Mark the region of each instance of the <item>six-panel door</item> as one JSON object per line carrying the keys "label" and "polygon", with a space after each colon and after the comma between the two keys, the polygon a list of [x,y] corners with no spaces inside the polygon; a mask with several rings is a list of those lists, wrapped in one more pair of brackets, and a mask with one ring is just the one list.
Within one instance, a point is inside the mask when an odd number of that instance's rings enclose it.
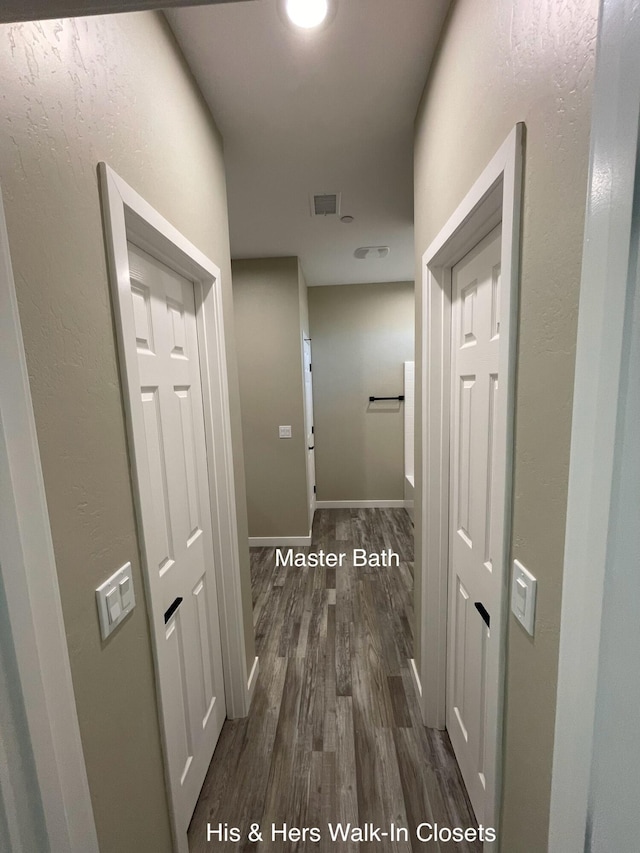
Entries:
{"label": "six-panel door", "polygon": [[226,715],[213,550],[211,512],[194,291],[194,284],[129,243],[130,280],[139,378],[139,399],[130,403],[141,406],[143,428],[134,435],[149,587],[156,631],[161,702],[172,795],[180,832],[186,832]]}
{"label": "six-panel door", "polygon": [[488,655],[493,654],[491,629],[487,623],[493,614],[496,625],[499,619],[497,609],[501,567],[496,566],[494,557],[499,524],[495,511],[497,402],[499,393],[500,301],[500,267],[501,231],[499,226],[452,269],[452,356],[451,415],[449,625],[447,707],[447,728],[477,819],[483,821],[486,785],[485,738],[488,726],[495,726],[498,721],[486,719],[486,684]]}

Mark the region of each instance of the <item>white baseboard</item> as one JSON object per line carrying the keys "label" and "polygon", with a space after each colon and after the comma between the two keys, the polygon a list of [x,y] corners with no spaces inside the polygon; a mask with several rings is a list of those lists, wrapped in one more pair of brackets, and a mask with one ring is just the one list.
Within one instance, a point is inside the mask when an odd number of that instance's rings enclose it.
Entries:
{"label": "white baseboard", "polygon": [[258,656],[256,656],[253,663],[250,674],[248,679],[247,686],[249,705],[250,706],[252,701],[255,690],[258,675],[259,671],[259,660]]}
{"label": "white baseboard", "polygon": [[282,547],[311,546],[311,530],[308,536],[280,537],[249,537],[249,547]]}
{"label": "white baseboard", "polygon": [[416,689],[420,702],[422,699],[422,688],[420,676],[417,669],[415,659],[411,658],[409,661],[412,680]]}
{"label": "white baseboard", "polygon": [[318,509],[341,509],[380,508],[403,508],[405,504],[404,500],[376,500],[354,501],[317,501],[316,505]]}

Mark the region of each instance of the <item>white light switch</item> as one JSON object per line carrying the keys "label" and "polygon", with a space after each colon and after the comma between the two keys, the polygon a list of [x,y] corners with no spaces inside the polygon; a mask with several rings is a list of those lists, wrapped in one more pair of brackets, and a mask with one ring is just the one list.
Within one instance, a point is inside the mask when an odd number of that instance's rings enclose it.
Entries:
{"label": "white light switch", "polygon": [[133,587],[131,577],[125,577],[119,581],[119,587],[121,603],[123,608],[128,608],[133,601]]}
{"label": "white light switch", "polygon": [[133,585],[131,563],[128,563],[116,572],[96,590],[96,597],[102,638],[106,639],[131,611],[135,605],[135,597]]}
{"label": "white light switch", "polygon": [[528,633],[533,636],[534,632],[537,585],[537,580],[518,560],[514,560],[511,603],[511,610]]}
{"label": "white light switch", "polygon": [[119,588],[112,588],[106,595],[106,602],[110,626],[114,624],[118,621],[122,611],[120,600]]}
{"label": "white light switch", "polygon": [[279,439],[288,439],[292,438],[292,429],[291,425],[279,425]]}

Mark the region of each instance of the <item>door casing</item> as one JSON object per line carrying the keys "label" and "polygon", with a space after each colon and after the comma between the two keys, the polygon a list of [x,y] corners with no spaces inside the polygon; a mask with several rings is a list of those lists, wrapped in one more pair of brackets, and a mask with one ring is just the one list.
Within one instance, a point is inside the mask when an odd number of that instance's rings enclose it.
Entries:
{"label": "door casing", "polygon": [[[251,673],[247,673],[240,580],[240,570],[224,327],[221,276],[219,268],[192,244],[127,184],[104,162],[99,167],[108,255],[109,275],[112,291],[129,445],[131,452],[133,480],[147,597],[151,599],[141,523],[142,516],[138,486],[133,428],[134,418],[127,393],[129,372],[137,368],[130,306],[130,275],[127,243],[131,242],[194,283],[208,466],[208,480],[210,497],[227,716],[231,718],[247,716],[259,666],[256,656]],[[163,704],[159,689],[157,649],[164,629],[163,621],[150,607],[150,617],[159,713],[162,731],[165,767],[167,763],[167,749],[164,740]],[[177,832],[170,790],[169,798],[176,851],[187,851],[186,835]]]}
{"label": "door casing", "polygon": [[[610,843],[605,826],[615,822],[622,833],[637,817],[621,802],[617,814],[602,814],[593,772],[598,743],[598,692],[607,659],[601,657],[601,642],[611,628],[604,597],[614,577],[618,596],[635,600],[637,564],[627,560],[617,564],[616,541],[635,505],[616,505],[615,497],[621,471],[634,462],[621,454],[628,452],[621,438],[622,411],[634,402],[634,389],[626,387],[625,352],[633,336],[628,324],[635,284],[630,276],[634,262],[634,196],[638,191],[638,164],[640,160],[640,25],[637,2],[601,0],[593,93],[589,170],[579,303],[562,595],[558,679],[548,843],[548,853],[582,853]],[[619,743],[624,744],[627,767],[637,767],[637,727],[631,717],[619,724]],[[619,693],[608,690],[609,698],[633,709],[633,692],[637,690],[637,678],[634,674]],[[637,797],[621,769],[616,783]]]}
{"label": "door casing", "polygon": [[[519,266],[520,217],[524,124],[517,124],[422,257],[422,351],[416,381],[422,384],[421,430],[416,431],[416,442],[422,444],[422,462],[416,498],[420,499],[420,511],[416,518],[422,542],[421,637],[420,672],[413,666],[425,725],[444,730],[446,718],[447,636],[448,632],[450,409],[451,362],[451,269],[501,221],[502,225],[501,256],[502,277],[500,319],[502,341],[500,357],[501,392],[497,418],[504,438],[500,444],[505,454],[504,477],[496,510],[504,521],[496,563],[502,567],[503,580],[498,613],[492,615],[492,629],[498,630],[500,653],[486,679],[495,686],[487,695],[488,715],[498,723],[486,743],[492,777],[487,779],[487,808],[485,826],[498,825],[502,769],[502,728],[506,637],[511,536],[511,496]],[[485,842],[484,850],[492,850],[491,843]]]}
{"label": "door casing", "polygon": [[33,757],[32,795],[27,801],[15,799],[8,758],[3,747],[5,714],[0,714],[0,809],[5,811],[10,848],[15,853],[26,853],[20,829],[21,821],[31,821],[41,807],[44,829],[51,852],[98,853],[98,844],[78,720],[41,464],[2,199],[0,192],[0,506],[0,594],[5,600],[8,616],[0,642],[6,642],[16,663],[18,683],[8,703],[9,710],[22,706],[19,754]]}
{"label": "door casing", "polygon": [[[315,492],[316,484],[315,451],[309,448],[315,448],[315,440],[313,406],[312,374],[311,365],[312,361],[311,344],[311,338],[303,338],[303,368],[304,374],[303,379],[304,407],[306,451],[306,461],[307,483],[309,510],[309,526],[311,534],[317,501]],[[310,456],[311,452],[315,455]]]}

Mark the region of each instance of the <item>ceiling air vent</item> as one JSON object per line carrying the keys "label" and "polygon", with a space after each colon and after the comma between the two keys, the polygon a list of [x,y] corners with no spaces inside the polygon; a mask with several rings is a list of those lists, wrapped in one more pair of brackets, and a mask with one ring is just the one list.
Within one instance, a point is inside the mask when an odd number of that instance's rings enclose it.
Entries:
{"label": "ceiling air vent", "polygon": [[323,193],[321,194],[315,194],[311,196],[311,216],[330,216],[338,215],[340,208],[340,193]]}
{"label": "ceiling air vent", "polygon": [[372,247],[361,247],[355,250],[354,255],[358,259],[382,259],[387,257],[390,250],[388,246],[374,246]]}

